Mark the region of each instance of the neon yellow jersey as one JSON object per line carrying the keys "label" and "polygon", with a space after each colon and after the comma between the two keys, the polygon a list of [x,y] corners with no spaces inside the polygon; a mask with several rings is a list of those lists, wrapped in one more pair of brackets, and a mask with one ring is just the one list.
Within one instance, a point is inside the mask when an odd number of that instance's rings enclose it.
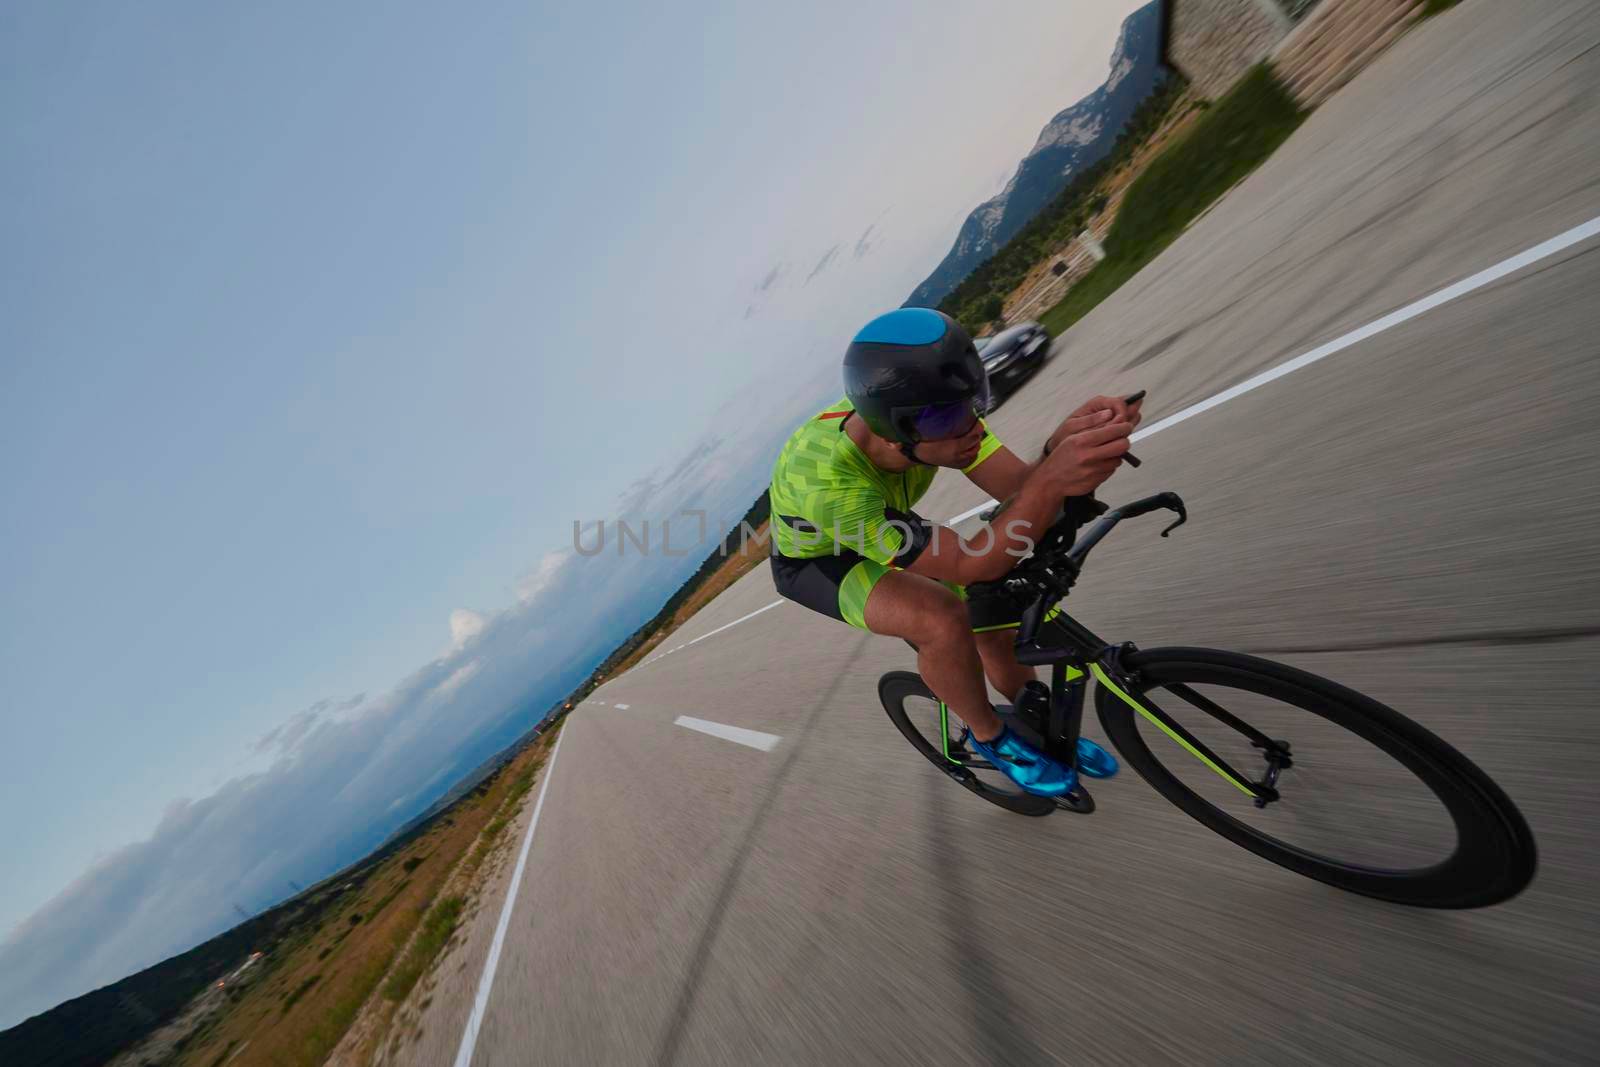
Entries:
{"label": "neon yellow jersey", "polygon": [[[904,534],[890,521],[910,513],[932,484],[939,468],[917,465],[904,472],[886,472],[872,463],[843,429],[846,418],[854,412],[849,400],[842,400],[801,425],[786,442],[775,465],[770,489],[772,538],[777,552],[791,558],[815,558],[849,550],[880,564],[891,565],[905,545]],[[963,472],[971,472],[1002,446],[984,423],[984,433],[976,459]]]}

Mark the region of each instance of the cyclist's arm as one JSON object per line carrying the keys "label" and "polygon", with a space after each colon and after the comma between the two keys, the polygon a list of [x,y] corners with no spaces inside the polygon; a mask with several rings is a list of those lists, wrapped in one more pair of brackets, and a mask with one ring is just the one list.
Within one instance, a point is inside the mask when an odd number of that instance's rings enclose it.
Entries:
{"label": "cyclist's arm", "polygon": [[1023,460],[1007,447],[1002,445],[987,457],[965,471],[968,480],[996,500],[1004,501],[1019,491],[1027,478],[1037,465]]}
{"label": "cyclist's arm", "polygon": [[[1025,461],[996,440],[992,446],[985,448],[975,463],[964,471],[969,480],[996,500],[1004,502],[1020,490],[1026,479],[1040,464]],[[1123,398],[1096,396],[1082,405],[1061,423],[1046,442],[1046,451],[1071,434],[1082,430],[1086,424],[1085,419],[1103,410],[1111,410],[1113,418],[1127,420],[1136,428],[1140,420],[1140,403],[1128,404]],[[986,446],[992,438],[986,428]]]}
{"label": "cyclist's arm", "polygon": [[1060,441],[1050,455],[1031,468],[1017,491],[987,528],[964,540],[950,527],[928,525],[917,534],[926,541],[903,546],[896,562],[910,572],[963,585],[1002,578],[1034,545],[1055,517],[1065,497],[1091,494],[1116,468],[1127,449],[1127,439],[1133,427],[1127,421],[1105,421],[1113,416],[1108,412],[1096,412],[1076,420],[1071,434]]}
{"label": "cyclist's arm", "polygon": [[1057,479],[1036,476],[1028,479],[994,523],[965,540],[951,527],[936,525],[926,528],[927,543],[905,567],[909,572],[962,585],[997,579],[1005,575],[1028,553],[1056,516],[1064,495],[1053,486]]}

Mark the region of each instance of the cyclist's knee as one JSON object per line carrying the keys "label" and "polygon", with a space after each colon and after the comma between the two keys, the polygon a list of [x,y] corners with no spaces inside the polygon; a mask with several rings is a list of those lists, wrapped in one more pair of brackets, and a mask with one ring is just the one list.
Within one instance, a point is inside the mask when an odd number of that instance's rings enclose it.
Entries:
{"label": "cyclist's knee", "polygon": [[931,602],[923,615],[922,638],[917,643],[935,647],[956,643],[972,643],[973,637],[964,603],[952,593],[941,589],[938,596],[930,598]]}
{"label": "cyclist's knee", "polygon": [[874,588],[866,604],[865,621],[873,632],[904,638],[916,647],[935,647],[954,641],[971,640],[970,627],[964,603],[954,593],[937,583],[901,573],[884,576]]}

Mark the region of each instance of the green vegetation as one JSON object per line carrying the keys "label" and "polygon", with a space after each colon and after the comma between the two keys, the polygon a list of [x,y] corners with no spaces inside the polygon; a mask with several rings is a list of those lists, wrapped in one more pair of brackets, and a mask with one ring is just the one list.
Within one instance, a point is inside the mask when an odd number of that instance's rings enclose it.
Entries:
{"label": "green vegetation", "polygon": [[290,993],[285,996],[282,1002],[281,1012],[285,1014],[308,992],[320,982],[322,974],[316,974],[305,980]]}
{"label": "green vegetation", "polygon": [[458,927],[466,899],[456,894],[439,901],[429,910],[417,935],[404,957],[391,973],[384,987],[384,995],[392,1001],[401,1002],[416,984],[448,942]]}
{"label": "green vegetation", "polygon": [[393,957],[392,949],[388,955],[380,953],[362,961],[353,980],[337,993],[321,1014],[310,1022],[307,1029],[299,1038],[297,1055],[293,1062],[303,1067],[313,1067],[324,1063],[356,1018],[371,992],[382,979]]}
{"label": "green vegetation", "polygon": [[1421,18],[1425,19],[1441,13],[1457,5],[1461,0],[1427,0],[1422,9]]}
{"label": "green vegetation", "polygon": [[297,898],[250,919],[203,944],[103,988],[87,993],[31,1018],[0,1034],[0,1064],[25,1064],[52,1067],[104,1062],[171,1020],[198,995],[245,959],[252,950],[272,945],[319,907],[319,901]]}
{"label": "green vegetation", "polygon": [[[376,916],[402,892],[406,889],[410,883],[408,878],[402,880],[396,885],[370,909],[370,915]],[[407,868],[408,872],[413,868]]]}
{"label": "green vegetation", "polygon": [[1107,257],[1070,289],[1062,301],[1040,318],[1049,331],[1058,334],[1080,319],[1171,244],[1200,213],[1268,157],[1306,117],[1266,64],[1254,68],[1226,95],[1205,112],[1184,137],[1161,152],[1129,188],[1105,244]]}
{"label": "green vegetation", "polygon": [[543,758],[531,763],[509,786],[500,808],[484,829],[469,855],[463,861],[463,869],[469,873],[475,872],[493,849],[500,836],[517,815],[517,804],[530,790],[538,771],[543,765]]}
{"label": "green vegetation", "polygon": [[1090,218],[1105,208],[1106,197],[1099,187],[1103,179],[1126,161],[1164,124],[1187,84],[1175,74],[1165,79],[1135,110],[1106,158],[1078,173],[1067,186],[996,253],[977,268],[940,302],[939,308],[973,330],[999,317],[1003,300],[1044,257],[1081,231]]}
{"label": "green vegetation", "polygon": [[543,763],[538,763],[530,766],[519,775],[510,785],[504,803],[508,805],[514,804],[530,791],[538,769]]}
{"label": "green vegetation", "polygon": [[209,1067],[220,1060],[232,1067],[317,1067],[324,1063],[369,999],[384,1012],[374,1033],[382,1033],[395,1007],[388,998],[373,998],[424,920],[453,928],[459,920],[459,904],[436,913],[430,906],[490,822],[507,810],[508,800],[528,795],[536,768],[547,760],[558,730],[546,729],[519,742],[509,759],[488,776],[489,786],[414,824],[365,858],[198,947],[0,1032],[0,1063],[63,1067],[106,1062],[170,1022],[257,952],[257,962],[221,991],[225,1004],[168,1042],[145,1047],[143,1061]]}

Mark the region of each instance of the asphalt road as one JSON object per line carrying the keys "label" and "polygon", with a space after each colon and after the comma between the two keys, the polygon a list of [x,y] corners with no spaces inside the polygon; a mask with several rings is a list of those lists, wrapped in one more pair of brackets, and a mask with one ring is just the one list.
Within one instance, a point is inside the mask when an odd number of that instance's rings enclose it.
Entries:
{"label": "asphalt road", "polygon": [[[908,650],[783,604],[608,682],[566,725],[475,1043],[473,1063],[1592,1063],[1600,1046],[1600,922],[1596,910],[1600,649],[1600,241],[1597,237],[1149,438],[1102,495],[1113,502],[1172,487],[1191,503],[1191,524],[1162,541],[1151,518],[1106,542],[1072,601],[1074,612],[1108,637],[1231,648],[1279,658],[1369,692],[1439,732],[1490,772],[1520,804],[1542,846],[1539,880],[1510,904],[1471,913],[1417,912],[1342,894],[1255,859],[1186,818],[1130,773],[1097,788],[1098,813],[1027,820],[977,802],[912,754],[875,703],[876,676],[913,665]],[[1139,277],[1057,342],[1052,363],[994,419],[1002,438],[1029,452],[1065,409],[1094,392],[1148,388],[1155,420],[1600,214],[1600,5],[1471,0],[1419,29],[1318,112],[1281,151]],[[455,1062],[501,906],[493,894],[450,957],[399,1063]],[[772,602],[770,575],[761,567],[694,619],[674,648]],[[780,737],[765,751],[674,725],[685,715]],[[923,511],[947,517],[982,498],[950,474]]]}

